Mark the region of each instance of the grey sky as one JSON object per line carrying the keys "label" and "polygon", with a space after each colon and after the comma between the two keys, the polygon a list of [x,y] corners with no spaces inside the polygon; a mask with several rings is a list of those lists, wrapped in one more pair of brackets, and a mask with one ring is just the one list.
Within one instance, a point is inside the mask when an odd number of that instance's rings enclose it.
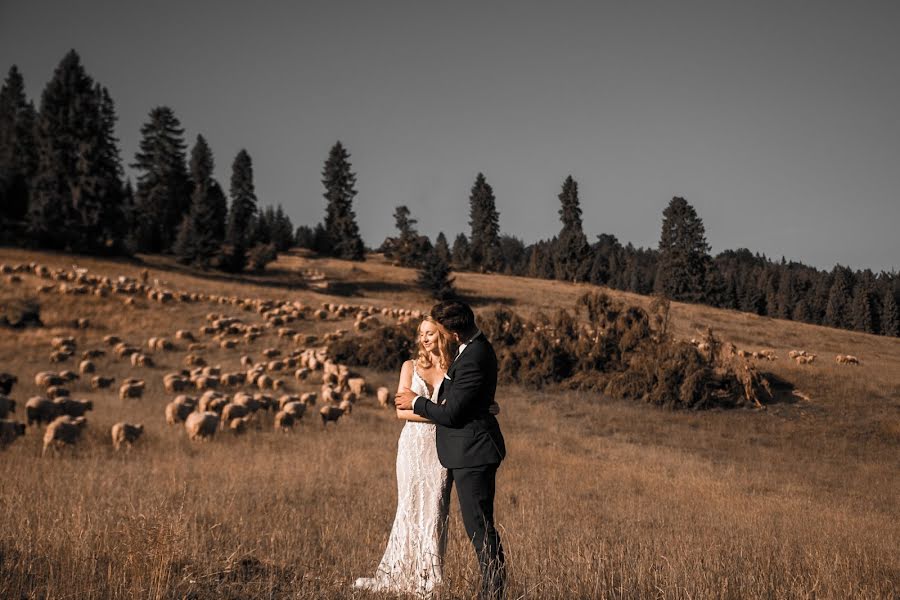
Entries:
{"label": "grey sky", "polygon": [[244,146],[253,158],[260,204],[282,203],[296,224],[318,222],[325,211],[319,172],[330,147],[338,138],[348,147],[358,178],[357,214],[365,242],[376,247],[393,229],[392,208],[406,203],[425,234],[468,232],[468,194],[478,171],[483,171],[496,194],[502,230],[530,242],[551,236],[559,230],[557,194],[567,173],[579,182],[586,234],[611,233],[638,246],[656,246],[662,210],[673,195],[685,196],[703,218],[713,251],[741,247],[830,269],[836,263],[876,270],[900,269],[900,53],[900,3],[896,2],[489,2],[239,2],[0,2],[0,70],[18,64],[34,102],[68,48],[78,50],[89,73],[108,88],[116,101],[123,159],[133,160],[141,125],[154,105],[171,105],[185,128],[189,144],[202,132],[214,150],[219,180],[227,189],[233,157]]}

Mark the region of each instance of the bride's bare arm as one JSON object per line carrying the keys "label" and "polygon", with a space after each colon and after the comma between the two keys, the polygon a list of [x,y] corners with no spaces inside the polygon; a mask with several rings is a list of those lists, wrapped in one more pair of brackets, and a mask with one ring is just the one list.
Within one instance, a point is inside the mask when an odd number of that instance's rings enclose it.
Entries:
{"label": "bride's bare arm", "polygon": [[[403,365],[401,369],[400,379],[398,385],[398,392],[405,389],[409,390],[412,386],[413,368],[413,360],[408,360]],[[430,420],[415,414],[413,410],[404,410],[396,409],[396,414],[398,419],[417,422],[428,423],[433,423]]]}

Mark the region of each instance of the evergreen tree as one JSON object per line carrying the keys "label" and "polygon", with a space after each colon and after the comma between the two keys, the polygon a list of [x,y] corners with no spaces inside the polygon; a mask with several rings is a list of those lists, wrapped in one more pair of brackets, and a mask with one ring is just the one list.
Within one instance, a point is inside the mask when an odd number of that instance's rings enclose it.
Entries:
{"label": "evergreen tree", "polygon": [[712,259],[707,257],[706,264],[704,270],[706,274],[704,283],[703,302],[711,306],[718,307],[726,307],[727,284],[723,275]]}
{"label": "evergreen tree", "polygon": [[26,99],[23,77],[13,64],[0,92],[0,223],[7,221],[22,221],[26,216],[31,183],[37,169],[38,159],[34,133],[36,116],[33,104]]}
{"label": "evergreen tree", "polygon": [[892,290],[888,289],[885,293],[882,303],[881,324],[881,334],[896,337],[900,336],[900,311]]}
{"label": "evergreen tree", "polygon": [[877,303],[877,298],[874,292],[874,281],[870,270],[860,277],[854,293],[851,305],[851,318],[853,330],[869,333],[878,333],[881,329],[878,320],[880,313]]}
{"label": "evergreen tree", "polygon": [[777,316],[783,319],[791,319],[796,301],[795,297],[794,280],[792,270],[787,267],[781,267],[781,272],[779,276],[778,290],[776,294]]}
{"label": "evergreen tree", "polygon": [[322,172],[322,182],[326,190],[324,196],[327,202],[325,222],[324,226],[329,240],[329,254],[339,258],[361,261],[365,259],[365,247],[359,232],[352,203],[357,193],[355,189],[356,177],[352,171],[348,153],[339,140],[331,149]]}
{"label": "evergreen tree", "polygon": [[214,161],[212,152],[203,136],[198,135],[191,153],[190,167],[193,186],[190,209],[182,222],[173,248],[179,262],[193,264],[206,268],[214,265],[220,253],[224,238],[225,222],[227,213],[222,209],[223,205],[227,206],[223,193],[213,177]]}
{"label": "evergreen tree", "polygon": [[703,298],[703,289],[708,261],[709,246],[706,241],[703,223],[692,206],[684,198],[674,197],[665,210],[659,247],[659,259],[655,287],[657,292],[661,292],[673,299],[695,302]]}
{"label": "evergreen tree", "polygon": [[555,256],[555,272],[557,280],[576,281],[587,279],[590,269],[588,262],[590,249],[583,229],[577,183],[570,174],[563,183],[561,192],[558,196],[561,206],[559,213],[562,226],[557,242]]}
{"label": "evergreen tree", "polygon": [[500,269],[501,256],[499,234],[499,214],[497,210],[493,191],[482,173],[478,173],[470,195],[470,219],[471,235],[469,243],[469,267],[483,271],[495,271]]}
{"label": "evergreen tree", "polygon": [[812,317],[808,302],[805,298],[801,297],[794,305],[791,316],[792,320],[809,323],[811,321]]}
{"label": "evergreen tree", "polygon": [[439,232],[435,242],[434,248],[443,261],[450,265],[451,259],[451,254],[447,239],[443,232]]}
{"label": "evergreen tree", "polygon": [[237,155],[233,163],[230,189],[231,205],[227,221],[223,267],[234,272],[243,270],[247,263],[247,253],[252,241],[251,237],[254,218],[257,213],[257,201],[253,179],[252,161],[246,150],[242,149]]}
{"label": "evergreen tree", "polygon": [[112,100],[105,89],[95,84],[85,71],[76,52],[70,51],[62,60],[42,93],[41,108],[36,127],[38,166],[33,182],[28,214],[28,228],[33,241],[39,245],[91,253],[114,251],[120,246],[121,236],[123,190],[121,180],[121,165],[114,135],[115,115]]}
{"label": "evergreen tree", "polygon": [[282,252],[286,251],[292,247],[294,243],[293,231],[294,229],[291,221],[279,203],[275,211],[272,226],[272,239],[277,251]]}
{"label": "evergreen tree", "polygon": [[833,271],[833,282],[830,289],[826,306],[823,324],[828,326],[841,328],[846,326],[850,323],[849,312],[849,308],[851,299],[850,292],[850,285],[849,277],[845,268],[836,265]]}
{"label": "evergreen tree", "polygon": [[458,270],[466,269],[470,267],[470,246],[468,240],[464,233],[460,233],[456,236],[451,253],[451,264]]}
{"label": "evergreen tree", "polygon": [[396,206],[394,215],[395,225],[399,233],[398,238],[390,237],[386,239],[382,247],[386,257],[391,258],[396,258],[398,265],[407,267],[416,265],[423,261],[432,248],[430,241],[427,237],[419,234],[415,228],[416,220],[411,218],[411,213],[405,205]]}
{"label": "evergreen tree", "polygon": [[528,254],[525,248],[524,242],[514,236],[503,234],[500,238],[500,244],[501,262],[504,273],[514,275],[523,275],[527,268]]}
{"label": "evergreen tree", "polygon": [[420,286],[429,293],[432,298],[439,301],[447,300],[455,296],[455,290],[453,285],[454,279],[450,277],[451,270],[450,266],[435,249],[431,249],[426,255],[418,275],[417,281]]}
{"label": "evergreen tree", "polygon": [[137,229],[134,234],[139,250],[147,252],[168,252],[174,241],[174,234],[191,205],[190,182],[186,168],[185,145],[183,138],[184,131],[171,108],[163,106],[155,108],[150,112],[149,121],[142,126],[139,150],[132,165],[139,173],[136,194]]}
{"label": "evergreen tree", "polygon": [[315,245],[315,235],[313,230],[314,229],[306,225],[302,225],[297,228],[294,239],[294,243],[298,248],[309,249],[313,249]]}

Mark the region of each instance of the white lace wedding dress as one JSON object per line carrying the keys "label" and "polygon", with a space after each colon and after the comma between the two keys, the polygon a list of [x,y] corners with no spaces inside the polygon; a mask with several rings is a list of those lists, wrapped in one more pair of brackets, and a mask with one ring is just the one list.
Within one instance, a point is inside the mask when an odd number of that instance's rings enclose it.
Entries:
{"label": "white lace wedding dress", "polygon": [[[398,500],[396,513],[386,549],[374,577],[357,579],[354,587],[385,592],[411,593],[427,597],[442,580],[442,567],[446,541],[447,516],[449,511],[450,489],[447,471],[440,463],[437,455],[434,424],[409,421],[404,425],[399,439],[396,466],[397,472]],[[428,385],[414,368],[411,390],[418,395],[436,402],[437,388],[429,394]]]}

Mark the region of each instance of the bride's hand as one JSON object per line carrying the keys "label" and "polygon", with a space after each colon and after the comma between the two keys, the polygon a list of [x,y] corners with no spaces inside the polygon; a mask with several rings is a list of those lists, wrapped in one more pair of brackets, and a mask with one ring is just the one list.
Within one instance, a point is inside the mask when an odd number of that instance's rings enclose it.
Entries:
{"label": "bride's hand", "polygon": [[493,401],[489,408],[489,410],[490,414],[495,415],[499,414],[500,412],[500,405]]}

